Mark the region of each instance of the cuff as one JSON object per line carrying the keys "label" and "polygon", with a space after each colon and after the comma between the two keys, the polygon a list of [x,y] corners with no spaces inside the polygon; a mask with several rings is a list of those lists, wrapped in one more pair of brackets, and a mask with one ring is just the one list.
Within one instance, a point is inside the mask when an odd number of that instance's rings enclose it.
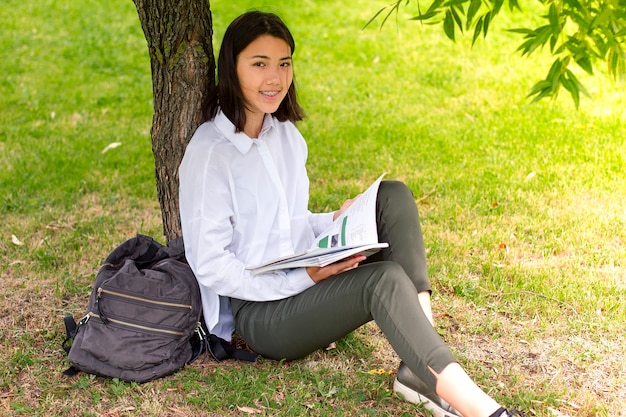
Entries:
{"label": "cuff", "polygon": [[292,287],[299,293],[315,285],[315,282],[311,278],[306,271],[306,268],[295,268],[287,272],[288,281]]}

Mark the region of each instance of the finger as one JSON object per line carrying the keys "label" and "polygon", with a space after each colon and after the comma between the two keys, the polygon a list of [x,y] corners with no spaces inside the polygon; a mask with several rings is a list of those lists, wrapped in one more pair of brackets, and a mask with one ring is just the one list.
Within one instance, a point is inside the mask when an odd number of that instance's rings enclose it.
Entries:
{"label": "finger", "polygon": [[334,265],[337,267],[338,271],[337,273],[353,269],[359,266],[359,263],[365,259],[367,258],[364,256],[356,256],[343,261],[336,264]]}
{"label": "finger", "polygon": [[360,258],[349,258],[349,259],[335,263],[333,265],[338,271],[342,271],[346,269],[347,268],[351,268],[358,264],[361,260]]}
{"label": "finger", "polygon": [[354,269],[356,269],[359,265],[359,263],[355,263],[355,264],[348,267],[341,272],[343,272],[348,271]]}

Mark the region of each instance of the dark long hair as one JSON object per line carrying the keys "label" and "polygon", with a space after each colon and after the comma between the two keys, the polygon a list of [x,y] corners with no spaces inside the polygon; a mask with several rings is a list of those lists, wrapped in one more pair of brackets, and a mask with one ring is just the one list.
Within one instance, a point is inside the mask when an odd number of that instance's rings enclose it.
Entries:
{"label": "dark long hair", "polygon": [[[275,14],[256,11],[252,11],[244,14],[235,19],[228,27],[223,38],[217,64],[217,85],[210,94],[206,110],[206,115],[209,120],[215,117],[219,109],[224,113],[235,126],[237,132],[243,131],[246,120],[245,107],[246,105],[237,74],[237,59],[242,50],[259,37],[263,35],[269,35],[283,40],[289,45],[292,55],[295,50],[295,42],[291,33],[282,20]],[[304,111],[297,102],[295,80],[295,75],[293,80],[286,96],[273,114],[278,120],[296,122],[303,119]]]}

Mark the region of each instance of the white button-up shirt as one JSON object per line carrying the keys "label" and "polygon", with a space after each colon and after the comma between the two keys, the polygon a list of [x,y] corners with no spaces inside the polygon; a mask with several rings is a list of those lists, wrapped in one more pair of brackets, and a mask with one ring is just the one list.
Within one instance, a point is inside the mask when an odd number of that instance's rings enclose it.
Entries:
{"label": "white button-up shirt", "polygon": [[303,251],[311,247],[316,236],[332,222],[333,213],[313,214],[308,210],[309,182],[306,171],[307,145],[293,123],[279,121],[267,114],[258,139],[251,139],[242,132],[235,134],[235,127],[223,113],[219,112],[215,118],[199,127],[188,145],[179,170],[180,186],[180,212],[186,257],[200,285],[205,320],[210,332],[230,341],[234,327],[229,297],[255,301],[268,301],[290,297],[314,285],[304,268],[254,275],[246,268],[279,257]]}

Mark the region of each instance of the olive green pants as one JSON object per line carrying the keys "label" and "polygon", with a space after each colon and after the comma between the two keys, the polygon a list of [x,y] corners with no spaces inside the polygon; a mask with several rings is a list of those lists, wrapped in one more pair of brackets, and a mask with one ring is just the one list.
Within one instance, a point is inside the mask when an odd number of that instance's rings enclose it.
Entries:
{"label": "olive green pants", "polygon": [[425,315],[419,303],[418,292],[430,291],[423,240],[418,213],[412,193],[403,183],[396,181],[382,181],[377,198],[377,221],[379,241],[389,243],[389,247],[371,257],[357,268],[329,278],[293,297],[269,302],[255,302],[231,299],[236,330],[253,350],[268,358],[291,360],[301,358],[318,349],[323,348],[373,319],[383,332],[396,352],[408,367],[434,389],[437,381],[428,367],[439,373],[455,359]]}

